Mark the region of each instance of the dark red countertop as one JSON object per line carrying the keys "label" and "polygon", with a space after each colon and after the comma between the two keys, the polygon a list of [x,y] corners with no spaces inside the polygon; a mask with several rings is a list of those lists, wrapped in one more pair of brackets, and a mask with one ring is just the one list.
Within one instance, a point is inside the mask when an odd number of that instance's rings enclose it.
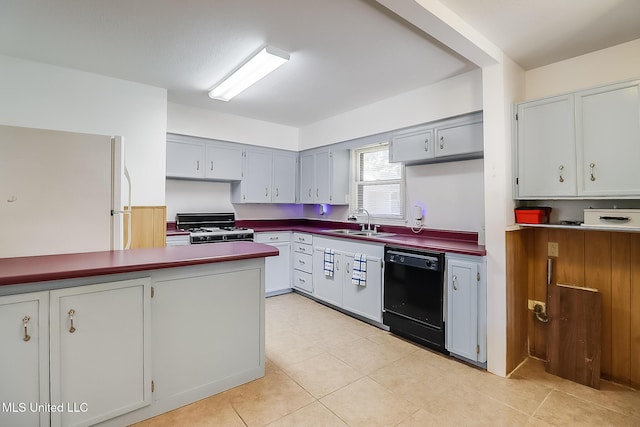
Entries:
{"label": "dark red countertop", "polygon": [[358,229],[358,224],[328,221],[300,220],[237,220],[236,225],[251,228],[257,232],[280,231],[294,231],[324,235],[328,237],[342,238],[387,244],[411,248],[463,254],[477,256],[482,256],[486,255],[485,245],[478,245],[478,234],[473,232],[426,229],[422,230],[418,233],[413,233],[408,227],[388,226],[379,227],[379,232],[395,233],[391,236],[381,237],[369,237],[353,235],[339,235],[329,230],[336,229]]}
{"label": "dark red countertop", "polygon": [[83,253],[6,258],[0,258],[0,286],[7,285],[56,280],[169,268],[274,256],[280,253],[275,247],[257,243],[241,241],[215,244],[193,245]]}

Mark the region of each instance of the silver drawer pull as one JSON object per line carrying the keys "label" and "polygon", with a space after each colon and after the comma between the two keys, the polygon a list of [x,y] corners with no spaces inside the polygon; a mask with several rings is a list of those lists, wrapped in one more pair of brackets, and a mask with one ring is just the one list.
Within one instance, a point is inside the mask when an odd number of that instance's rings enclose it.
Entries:
{"label": "silver drawer pull", "polygon": [[274,241],[279,239],[277,238],[279,237],[270,237],[270,240]]}
{"label": "silver drawer pull", "polygon": [[303,265],[307,263],[303,260],[298,260],[300,264],[304,264]]}
{"label": "silver drawer pull", "polygon": [[457,275],[453,275],[452,280],[452,282],[454,290],[458,290],[457,281]]}
{"label": "silver drawer pull", "polygon": [[28,315],[23,318],[23,322],[24,334],[23,341],[27,342],[28,341],[32,338],[31,337],[28,333],[27,325],[30,320],[30,315],[29,317]]}
{"label": "silver drawer pull", "polygon": [[299,278],[299,282],[302,283],[306,283],[306,280],[305,280],[301,278]]}
{"label": "silver drawer pull", "polygon": [[74,309],[70,309],[68,313],[70,322],[70,327],[69,331],[70,333],[74,333],[76,330],[76,328],[74,326],[74,319],[75,311]]}

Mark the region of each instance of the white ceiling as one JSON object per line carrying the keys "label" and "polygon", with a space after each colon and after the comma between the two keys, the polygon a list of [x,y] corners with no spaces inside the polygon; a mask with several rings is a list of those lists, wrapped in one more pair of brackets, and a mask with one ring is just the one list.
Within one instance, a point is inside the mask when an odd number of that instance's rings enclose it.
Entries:
{"label": "white ceiling", "polygon": [[[0,0],[0,53],[167,88],[169,101],[294,126],[301,126],[472,70],[474,65],[399,18],[373,0],[119,0],[101,1],[53,0]],[[640,0],[440,0],[527,69],[640,37]],[[206,91],[265,43],[290,53],[291,61],[228,103],[208,99]]]}

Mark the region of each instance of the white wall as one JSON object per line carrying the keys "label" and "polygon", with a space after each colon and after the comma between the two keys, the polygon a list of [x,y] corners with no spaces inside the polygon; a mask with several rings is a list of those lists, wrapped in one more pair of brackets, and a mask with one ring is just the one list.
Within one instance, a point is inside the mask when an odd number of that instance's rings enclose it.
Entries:
{"label": "white wall", "polygon": [[76,70],[43,64],[0,55],[0,124],[106,135],[120,135],[124,137],[126,162],[133,182],[132,205],[165,205],[165,174],[166,110],[167,90],[163,89]]}
{"label": "white wall", "polygon": [[483,159],[456,162],[411,166],[406,166],[406,209],[410,218],[412,209],[416,204],[422,207],[424,212],[424,226],[428,228],[482,232],[485,224],[484,211],[484,186]]}
{"label": "white wall", "polygon": [[635,79],[640,79],[640,38],[613,47],[597,51],[535,69],[527,71],[525,75],[525,82],[526,86],[525,97],[519,101],[541,98],[606,84]]}
{"label": "white wall", "polygon": [[513,217],[511,149],[511,105],[522,93],[524,86],[524,71],[505,56],[502,63],[483,68],[483,82],[484,92],[491,95],[484,98],[484,131],[485,153],[484,163],[485,225],[485,244],[487,252],[487,351],[488,356],[487,367],[489,371],[502,376],[506,375],[506,322],[506,241],[505,230],[508,225],[513,223]]}
{"label": "white wall", "polygon": [[300,129],[300,150],[308,149],[401,128],[475,111],[482,110],[482,75],[479,69],[423,88],[401,94],[315,123]]}
{"label": "white wall", "polygon": [[167,132],[220,140],[298,151],[298,128],[237,116],[169,102],[168,107]]}

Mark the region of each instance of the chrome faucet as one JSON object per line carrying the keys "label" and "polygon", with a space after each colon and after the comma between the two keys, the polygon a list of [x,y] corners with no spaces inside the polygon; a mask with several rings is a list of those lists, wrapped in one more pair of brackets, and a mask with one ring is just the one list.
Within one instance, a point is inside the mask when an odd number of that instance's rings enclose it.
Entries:
{"label": "chrome faucet", "polygon": [[[366,213],[367,217],[367,226],[366,231],[371,231],[370,215],[368,211],[366,209],[362,208],[358,208],[355,212],[348,216],[347,220],[350,221],[357,221],[357,213],[360,212]],[[362,224],[362,231],[365,231],[364,224]]]}

